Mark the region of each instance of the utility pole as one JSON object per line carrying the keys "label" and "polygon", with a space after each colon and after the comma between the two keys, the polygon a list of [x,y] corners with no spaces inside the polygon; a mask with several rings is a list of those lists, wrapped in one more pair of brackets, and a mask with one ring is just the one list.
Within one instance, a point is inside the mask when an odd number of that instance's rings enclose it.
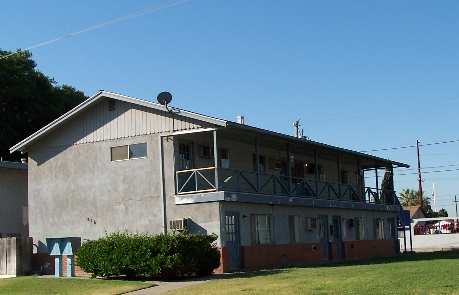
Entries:
{"label": "utility pole", "polygon": [[457,231],[457,226],[456,228],[458,215],[457,204],[458,202],[456,198],[456,194],[455,197],[455,198],[453,202],[455,202],[456,206],[456,219],[454,221],[454,229],[456,233]]}
{"label": "utility pole", "polygon": [[421,171],[420,160],[419,145],[419,141],[417,139],[417,151],[418,169],[418,179],[419,191],[418,189],[419,195],[419,203],[422,208],[423,206],[423,202],[422,195],[423,197],[422,188],[422,184]]}
{"label": "utility pole", "polygon": [[299,122],[300,122],[300,121],[299,117],[293,124],[295,127],[295,137],[299,138],[299,127],[301,126]]}
{"label": "utility pole", "polygon": [[455,198],[453,202],[455,203],[456,211],[456,219],[458,217],[458,213],[457,204],[459,201],[457,201],[456,196],[455,194]]}

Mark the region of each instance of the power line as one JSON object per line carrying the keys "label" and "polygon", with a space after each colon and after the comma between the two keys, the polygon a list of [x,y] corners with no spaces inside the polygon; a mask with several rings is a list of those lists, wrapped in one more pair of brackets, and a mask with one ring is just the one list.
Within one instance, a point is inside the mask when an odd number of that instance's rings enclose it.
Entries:
{"label": "power line", "polygon": [[[89,28],[72,33],[52,40],[24,49],[29,50],[51,43],[70,37],[90,31],[94,30],[110,25],[123,21],[138,17],[143,15],[163,9],[167,8],[171,6],[178,5],[189,0],[172,0],[162,4],[137,12],[127,15],[123,17],[94,26]],[[0,57],[1,60],[17,53],[15,52],[10,54]]]}
{"label": "power line", "polygon": [[[383,151],[400,149],[413,148],[417,147],[415,146],[417,145],[411,145],[407,146],[393,147],[388,148],[384,148],[371,150],[361,151],[363,153],[370,152]],[[444,144],[451,143],[459,142],[459,138],[458,140],[453,140],[445,141],[430,143],[423,144],[419,144],[419,146],[428,146]]]}

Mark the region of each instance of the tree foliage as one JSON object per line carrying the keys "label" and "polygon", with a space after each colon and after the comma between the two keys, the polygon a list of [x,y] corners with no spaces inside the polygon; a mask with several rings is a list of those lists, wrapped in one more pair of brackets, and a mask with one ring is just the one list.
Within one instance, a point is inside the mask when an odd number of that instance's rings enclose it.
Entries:
{"label": "tree foliage", "polygon": [[[417,190],[407,188],[402,190],[399,200],[402,207],[407,206],[418,206],[420,205],[419,198],[419,191]],[[422,195],[423,203],[423,209],[425,212],[427,216],[425,217],[448,217],[448,214],[446,210],[442,208],[441,210],[437,212],[433,211],[431,207],[430,198],[429,198],[424,195],[424,190],[423,192],[423,197]]]}
{"label": "tree foliage", "polygon": [[394,202],[394,196],[395,190],[394,192],[393,174],[391,168],[387,167],[381,184],[381,194],[380,199],[382,203],[386,203],[393,204]]}
{"label": "tree foliage", "polygon": [[[9,154],[9,148],[60,116],[86,99],[84,93],[70,86],[66,85],[58,86],[54,79],[46,76],[36,69],[36,63],[31,59],[32,55],[29,51],[25,51],[17,50],[13,55],[11,51],[3,51],[0,49],[0,156],[5,160],[16,161],[20,160],[21,156],[19,152]],[[9,55],[8,57],[1,58],[1,57]]]}

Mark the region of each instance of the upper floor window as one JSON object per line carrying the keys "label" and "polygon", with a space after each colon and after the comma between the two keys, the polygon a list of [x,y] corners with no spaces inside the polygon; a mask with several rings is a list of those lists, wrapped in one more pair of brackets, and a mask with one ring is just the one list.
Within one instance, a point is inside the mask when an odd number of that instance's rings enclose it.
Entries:
{"label": "upper floor window", "polygon": [[143,158],[147,157],[147,143],[137,143],[139,144],[123,145],[124,146],[111,147],[111,161],[127,160],[128,159]]}
{"label": "upper floor window", "polygon": [[191,144],[187,143],[180,143],[179,146],[179,169],[191,169],[192,167],[192,149]]}
{"label": "upper floor window", "polygon": [[254,153],[252,156],[254,172],[266,172],[266,159],[264,155],[259,155],[258,161],[259,169],[259,170],[257,169],[256,164],[256,156]]}
{"label": "upper floor window", "polygon": [[347,170],[341,170],[340,173],[340,180],[341,184],[349,184],[349,174]]}
{"label": "upper floor window", "polygon": [[319,181],[325,181],[325,170],[323,166],[321,165],[317,165],[317,168],[315,164],[310,164],[308,163],[304,166],[307,167],[306,172],[308,174],[315,174],[316,172],[316,167],[317,169],[318,177]]}

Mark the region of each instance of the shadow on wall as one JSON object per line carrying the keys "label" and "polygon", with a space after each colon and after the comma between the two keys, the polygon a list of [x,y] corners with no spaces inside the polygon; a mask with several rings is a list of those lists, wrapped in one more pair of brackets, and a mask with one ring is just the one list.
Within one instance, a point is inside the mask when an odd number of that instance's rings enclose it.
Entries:
{"label": "shadow on wall", "polygon": [[189,223],[189,233],[192,234],[196,234],[200,233],[203,234],[207,234],[207,230],[192,220],[190,218]]}

